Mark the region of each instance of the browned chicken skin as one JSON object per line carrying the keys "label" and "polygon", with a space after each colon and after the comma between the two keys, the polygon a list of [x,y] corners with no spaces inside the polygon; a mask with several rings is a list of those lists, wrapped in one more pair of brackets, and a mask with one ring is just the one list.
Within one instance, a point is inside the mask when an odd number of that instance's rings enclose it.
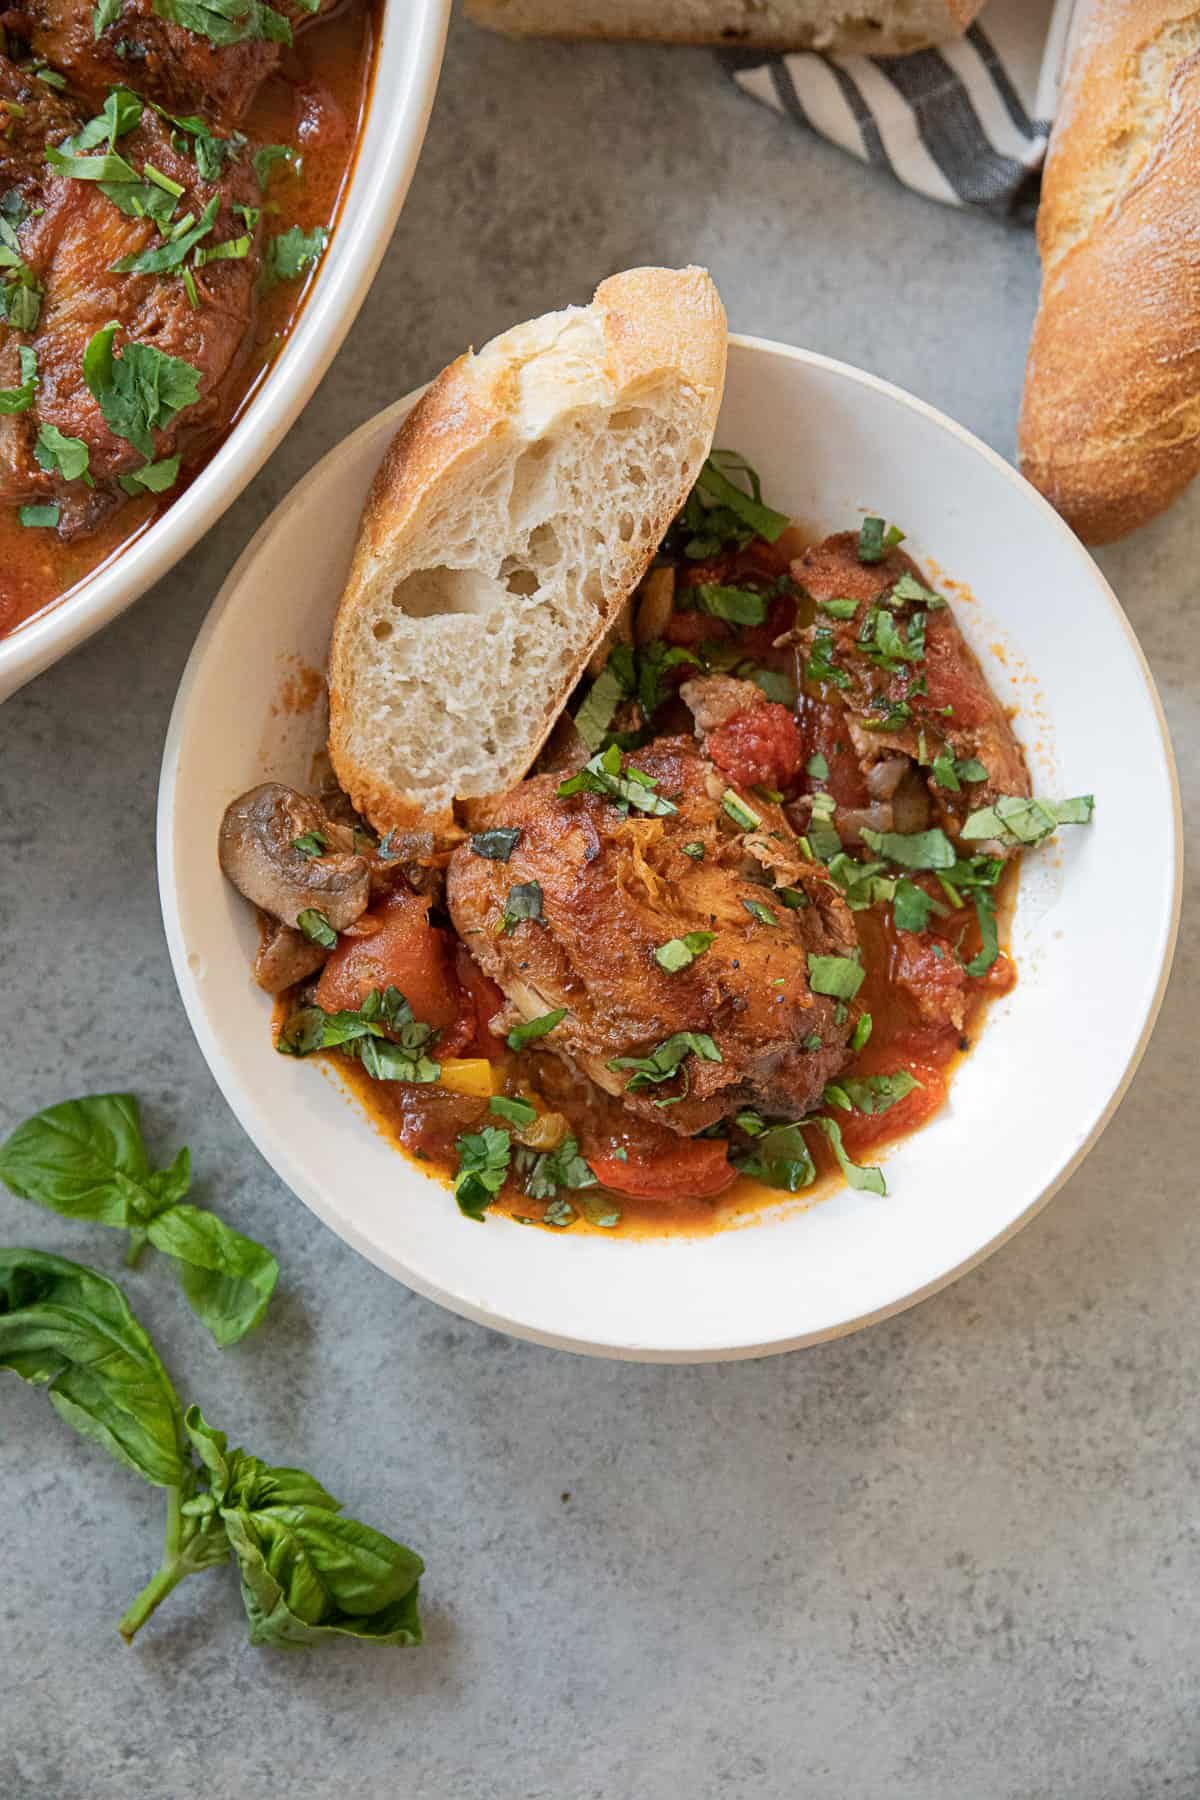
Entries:
{"label": "browned chicken skin", "polygon": [[[558,799],[559,774],[539,775],[477,810],[475,828],[517,826],[522,834],[507,862],[488,860],[464,844],[451,860],[446,897],[454,924],[477,962],[503,989],[516,1016],[528,1020],[565,1005],[568,1016],[540,1044],[568,1058],[634,1112],[690,1135],[746,1106],[795,1117],[819,1103],[825,1083],[844,1066],[854,1013],[810,987],[807,953],[847,958],[858,952],[852,916],[822,870],[801,860],[780,816],[771,818],[806,904],[792,911],[762,881],[762,870],[720,802],[722,782],[688,738],[660,739],[627,759],[679,808],[672,817],[625,816],[609,799],[591,792]],[[681,1077],[629,1091],[630,1071],[608,1068],[616,1057],[641,1056],[678,1032],[709,1033],[721,1054],[720,1063],[687,1056]],[[679,972],[667,973],[655,962],[655,948],[693,931],[714,933],[713,944]],[[542,889],[543,918],[499,930],[510,888],[536,881]],[[702,859],[683,849],[704,846]]]}
{"label": "browned chicken skin", "polygon": [[[891,799],[897,785],[884,797],[875,792],[903,779],[896,767],[872,780],[872,771],[900,755],[922,765],[939,822],[954,836],[968,814],[1002,795],[1028,796],[1032,791],[1024,758],[1007,719],[948,606],[933,606],[919,596],[886,607],[902,633],[907,633],[915,616],[924,612],[924,653],[919,661],[888,670],[863,652],[862,638],[870,630],[873,609],[907,575],[927,589],[929,584],[913,560],[896,548],[875,564],[859,560],[857,534],[844,531],[812,547],[792,564],[792,576],[816,602],[856,601],[853,616],[842,620],[818,610],[815,623],[797,633],[801,661],[811,658],[820,633],[825,637],[825,656],[845,681],[830,681],[830,693],[847,707],[847,727],[872,795]],[[957,792],[939,785],[930,768],[943,749],[957,761],[979,761],[987,771],[987,780],[962,780]],[[929,820],[915,819],[896,828],[914,830]],[[864,722],[888,720],[886,729]]]}
{"label": "browned chicken skin", "polygon": [[294,33],[317,17],[327,15],[341,0],[327,0],[313,11],[294,0],[275,0],[269,10],[247,0],[242,14],[229,21],[230,36],[243,29],[248,35],[241,41],[221,45],[165,16],[171,8],[154,0],[123,0],[111,21],[96,36],[93,0],[28,0],[4,13],[0,23],[67,78],[71,88],[97,108],[111,85],[128,84],[174,113],[198,111],[229,129],[242,119],[261,83],[279,67],[288,32]]}
{"label": "browned chicken skin", "polygon": [[[84,117],[43,84],[0,55],[0,104],[15,102],[9,133],[0,137],[0,197],[13,197],[22,215],[16,229],[22,258],[41,290],[40,313],[34,330],[0,329],[0,388],[18,386],[20,346],[36,353],[38,383],[32,408],[0,418],[0,505],[50,501],[60,505],[59,531],[66,537],[91,529],[125,497],[117,479],[145,466],[145,452],[111,429],[84,378],[83,355],[96,333],[116,321],[113,353],[119,359],[129,343],[142,344],[187,363],[198,374],[198,398],[152,433],[153,460],[197,453],[228,417],[227,390],[241,368],[252,338],[259,267],[258,228],[232,209],[259,205],[258,185],[246,156],[230,157],[216,182],[201,179],[186,135],[173,134],[148,106],[136,126],[119,137],[115,149],[136,171],[148,165],[181,188],[172,219],[201,221],[214,200],[216,212],[200,248],[249,237],[248,253],[190,270],[197,304],[193,305],[179,269],[147,274],[113,272],[113,263],[166,243],[153,219],[126,216],[95,181],[68,178],[49,167],[44,151],[78,132]],[[90,481],[40,466],[34,451],[43,425],[87,445]]]}

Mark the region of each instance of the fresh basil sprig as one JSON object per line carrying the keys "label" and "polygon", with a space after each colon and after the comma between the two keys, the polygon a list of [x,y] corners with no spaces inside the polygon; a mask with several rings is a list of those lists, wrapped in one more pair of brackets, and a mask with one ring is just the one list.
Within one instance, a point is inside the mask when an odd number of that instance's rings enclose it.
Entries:
{"label": "fresh basil sprig", "polygon": [[190,1153],[184,1147],[167,1170],[152,1170],[144,1142],[136,1097],[124,1093],[83,1097],[46,1108],[20,1125],[0,1147],[0,1179],[13,1193],[61,1215],[125,1229],[131,1233],[126,1262],[132,1267],[147,1241],[177,1261],[180,1283],[191,1307],[221,1347],[237,1342],[261,1321],[278,1278],[278,1263],[267,1249],[232,1229],[213,1213],[183,1201],[190,1184]]}
{"label": "fresh basil sprig", "polygon": [[414,1645],[421,1641],[417,1586],[424,1567],[417,1554],[364,1524],[341,1516],[339,1503],[313,1477],[299,1469],[270,1466],[241,1449],[228,1450],[225,1435],[212,1429],[194,1405],[184,1412],[165,1368],[118,1286],[92,1269],[34,1250],[0,1249],[0,1366],[45,1389],[60,1416],[150,1483],[166,1490],[167,1513],[163,1563],[119,1622],[128,1642],[181,1580],[235,1557],[252,1641],[283,1648],[315,1644],[336,1633],[379,1643]]}

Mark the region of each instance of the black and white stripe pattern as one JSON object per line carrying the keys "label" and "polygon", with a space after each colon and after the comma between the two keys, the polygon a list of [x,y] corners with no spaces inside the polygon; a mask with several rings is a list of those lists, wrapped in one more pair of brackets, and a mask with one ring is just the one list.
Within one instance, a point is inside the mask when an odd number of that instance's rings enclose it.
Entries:
{"label": "black and white stripe pattern", "polygon": [[1070,0],[995,0],[960,40],[902,57],[823,56],[813,53],[776,54],[726,53],[725,59],[740,87],[916,190],[943,203],[984,209],[1007,217],[1031,215],[1052,117],[1063,44],[1069,24]]}

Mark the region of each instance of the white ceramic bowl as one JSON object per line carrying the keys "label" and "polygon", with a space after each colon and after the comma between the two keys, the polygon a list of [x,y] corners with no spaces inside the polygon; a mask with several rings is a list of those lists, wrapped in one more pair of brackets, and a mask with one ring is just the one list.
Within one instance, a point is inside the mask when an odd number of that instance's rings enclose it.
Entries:
{"label": "white ceramic bowl", "polygon": [[[840,1334],[910,1304],[969,1268],[1028,1219],[1078,1164],[1111,1115],[1144,1049],[1165,985],[1179,909],[1180,823],[1171,750],[1149,672],[1117,602],[1088,554],[1040,497],[1000,457],[928,407],[873,377],[821,357],[756,340],[734,339],[717,442],[741,449],[760,470],[768,499],[817,533],[853,525],[864,507],[903,524],[916,557],[972,590],[959,615],[998,692],[1014,705],[1039,792],[1097,794],[1095,822],[1027,860],[1011,938],[1021,977],[958,1073],[946,1111],[886,1157],[887,1199],[841,1191],[809,1208],[785,1203],[748,1226],[706,1238],[640,1241],[532,1231],[498,1217],[481,1226],[461,1219],[449,1193],[385,1143],[333,1077],[271,1052],[268,1001],[249,979],[256,932],[250,907],[221,879],[214,847],[228,799],[268,777],[305,784],[322,729],[320,711],[275,710],[281,679],[321,663],[367,484],[412,395],[352,435],[297,487],[247,549],[209,615],[183,678],[165,748],[159,807],[159,876],[167,935],[182,998],[204,1054],[236,1115],[282,1179],[351,1245],[415,1289],[472,1318],[540,1342],[611,1356],[682,1361],[760,1355]],[[1136,821],[1139,880],[1124,883],[1130,822]]]}
{"label": "white ceramic bowl", "polygon": [[373,90],[349,190],[329,248],[298,321],[270,375],[233,430],[196,479],[149,530],[66,598],[0,640],[0,702],[114,618],[173,566],[237,497],[278,445],[322,378],[361,306],[390,239],[417,162],[437,84],[451,0],[389,0],[383,9]]}

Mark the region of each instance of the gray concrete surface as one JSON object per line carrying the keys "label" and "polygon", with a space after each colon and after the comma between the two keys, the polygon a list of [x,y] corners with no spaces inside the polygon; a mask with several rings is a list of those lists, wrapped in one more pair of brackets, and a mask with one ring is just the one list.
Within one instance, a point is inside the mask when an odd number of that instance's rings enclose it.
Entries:
{"label": "gray concrete surface", "polygon": [[[757,1364],[684,1369],[608,1365],[519,1345],[452,1318],[378,1274],[317,1223],[265,1168],[225,1108],[194,1046],[172,983],[156,905],[152,825],[159,750],[178,676],[211,597],[255,526],[324,450],[459,349],[638,260],[708,262],[736,325],[842,355],[915,389],[1009,453],[1036,272],[1030,237],[908,197],[736,95],[704,53],[507,46],[456,25],[424,161],[379,282],[319,395],[265,472],[188,562],[116,625],[0,713],[4,1065],[0,1128],[66,1094],[127,1085],[142,1094],[155,1146],[191,1142],[203,1194],[280,1250],[284,1276],[267,1328],[237,1350],[214,1351],[150,1263],[128,1286],[184,1391],[251,1448],[312,1467],[359,1513],[406,1537],[427,1555],[427,1645],[414,1654],[343,1647],[291,1659],[246,1647],[233,1578],[215,1572],[182,1588],[131,1652],[112,1627],[158,1557],[159,1498],[57,1423],[41,1396],[13,1381],[0,1387],[0,1795],[6,1800],[393,1800],[1191,1800],[1200,1790],[1200,1524],[1195,1370],[1200,1351],[1194,1052],[1199,1001],[1194,893],[1167,1007],[1141,1072],[1101,1147],[1045,1214],[979,1271],[907,1316],[835,1345]],[[1200,743],[1200,651],[1194,609],[1200,494],[1104,560],[1154,665],[1193,800]],[[116,1266],[113,1236],[60,1222],[0,1193],[0,1235]],[[1129,862],[1112,879],[1142,880],[1132,819]]]}

